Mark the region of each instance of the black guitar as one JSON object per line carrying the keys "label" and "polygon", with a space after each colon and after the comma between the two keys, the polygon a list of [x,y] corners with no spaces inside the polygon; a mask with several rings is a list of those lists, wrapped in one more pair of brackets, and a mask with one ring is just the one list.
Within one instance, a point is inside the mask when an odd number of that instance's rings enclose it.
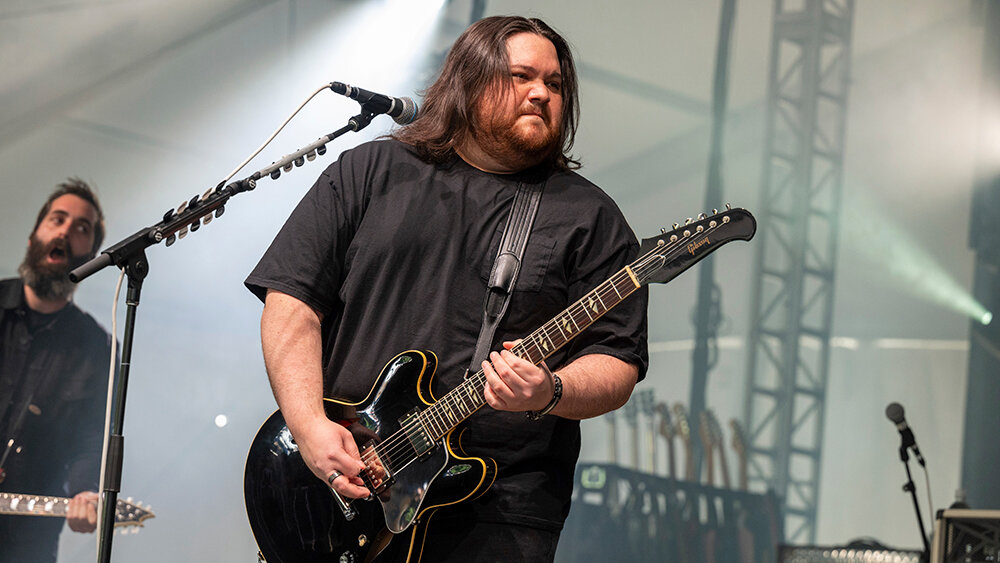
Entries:
{"label": "black guitar", "polygon": [[[426,523],[437,509],[479,497],[491,486],[497,470],[493,459],[468,456],[461,447],[462,422],[484,405],[485,374],[480,370],[439,399],[430,392],[437,361],[434,353],[410,350],[397,355],[383,368],[366,399],[351,404],[326,400],[328,416],[345,404],[355,408],[357,420],[347,426],[357,440],[366,469],[361,474],[372,495],[346,504],[324,481],[317,479],[305,465],[279,410],[266,420],[251,443],[245,470],[244,492],[249,521],[262,556],[270,563],[359,562],[373,560],[391,540],[408,542],[411,560],[420,553]],[[744,209],[730,209],[683,225],[641,243],[640,257],[524,339],[510,351],[537,365],[644,284],[671,280],[722,245],[733,240],[751,240],[756,228],[754,217]]]}

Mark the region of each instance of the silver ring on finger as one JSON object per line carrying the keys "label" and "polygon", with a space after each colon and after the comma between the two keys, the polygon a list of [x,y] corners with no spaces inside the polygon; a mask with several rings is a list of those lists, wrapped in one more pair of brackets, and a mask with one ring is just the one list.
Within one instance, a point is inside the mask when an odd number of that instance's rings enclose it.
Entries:
{"label": "silver ring on finger", "polygon": [[334,471],[328,478],[328,483],[332,486],[333,482],[339,477],[343,475],[344,474],[339,471],[335,470]]}

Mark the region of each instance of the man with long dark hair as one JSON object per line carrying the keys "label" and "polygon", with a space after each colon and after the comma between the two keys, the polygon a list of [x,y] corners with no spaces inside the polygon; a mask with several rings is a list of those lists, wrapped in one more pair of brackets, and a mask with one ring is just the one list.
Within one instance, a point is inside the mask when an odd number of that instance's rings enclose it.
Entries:
{"label": "man with long dark hair", "polygon": [[509,351],[519,337],[528,335],[628,263],[639,246],[620,211],[605,193],[571,170],[579,166],[571,154],[578,114],[577,77],[568,43],[542,20],[517,17],[490,17],[475,23],[456,41],[436,82],[427,90],[420,117],[385,140],[368,143],[342,154],[305,196],[246,283],[265,303],[261,324],[264,358],[276,400],[308,468],[344,497],[359,498],[370,494],[359,474],[366,469],[350,431],[325,417],[322,396],[357,403],[369,396],[380,369],[398,352],[411,348],[433,350],[438,356],[433,391],[436,398],[460,384],[477,343],[490,271],[515,193],[521,183],[543,183],[543,193],[506,316],[495,333],[488,361],[481,363],[486,382],[483,397],[488,405],[469,417],[460,442],[467,455],[497,460],[496,481],[466,501],[421,515],[420,531],[394,539],[382,557],[386,561],[551,561],[569,504],[580,441],[579,420],[600,415],[623,405],[647,367],[645,291],[609,312],[539,366]]}
{"label": "man with long dark hair", "polygon": [[[88,315],[71,302],[75,287],[68,277],[69,271],[94,257],[104,237],[104,217],[95,194],[85,182],[72,178],[57,187],[40,210],[17,278],[0,281],[0,472],[0,492],[51,497],[70,497],[67,515],[68,526],[76,532],[93,532],[96,527],[97,488],[103,432],[103,421],[110,350],[108,334]],[[57,519],[0,514],[0,563],[55,562],[62,522]]]}

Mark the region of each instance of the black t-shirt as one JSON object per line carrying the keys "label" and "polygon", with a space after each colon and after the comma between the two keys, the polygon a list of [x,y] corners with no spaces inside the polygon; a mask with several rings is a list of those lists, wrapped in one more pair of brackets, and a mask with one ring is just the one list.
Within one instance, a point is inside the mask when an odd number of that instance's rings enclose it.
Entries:
{"label": "black t-shirt", "polygon": [[[437,397],[459,384],[471,360],[482,321],[487,280],[518,183],[529,175],[496,175],[477,170],[457,157],[444,165],[427,164],[405,145],[395,141],[375,141],[346,152],[323,173],[292,214],[245,283],[262,300],[268,287],[297,298],[322,314],[324,381],[327,397],[357,401],[367,396],[381,368],[397,354],[408,349],[433,350],[439,360],[434,389]],[[502,342],[528,335],[623,267],[637,252],[638,244],[619,209],[605,193],[574,172],[556,172],[549,175],[507,313],[494,338],[492,349],[500,349]],[[499,467],[497,482],[473,507],[481,518],[558,529],[568,512],[574,468],[580,448],[579,422],[550,416],[533,423],[521,413],[499,412],[486,407],[471,416],[461,444],[470,455],[494,457]],[[646,369],[646,293],[644,288],[612,310],[546,361],[554,370],[586,354],[607,354],[638,366],[642,378]]]}

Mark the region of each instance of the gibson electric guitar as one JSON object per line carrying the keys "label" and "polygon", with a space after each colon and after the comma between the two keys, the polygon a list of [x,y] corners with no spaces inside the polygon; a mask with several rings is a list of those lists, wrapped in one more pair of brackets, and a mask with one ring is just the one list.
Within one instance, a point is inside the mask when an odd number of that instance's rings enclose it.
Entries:
{"label": "gibson electric guitar", "polygon": [[[430,386],[438,362],[432,352],[410,350],[397,355],[383,368],[367,397],[355,404],[326,399],[328,417],[345,405],[354,407],[357,420],[347,426],[357,440],[365,468],[360,474],[371,494],[365,499],[346,501],[307,468],[279,410],[266,420],[251,443],[245,470],[244,491],[249,521],[262,557],[270,563],[364,562],[373,560],[391,540],[408,542],[411,560],[419,555],[427,520],[440,508],[477,498],[492,485],[497,470],[495,460],[470,456],[461,448],[463,422],[484,405],[485,373],[477,372],[442,397],[435,397]],[[751,240],[757,227],[749,211],[727,207],[725,211],[693,220],[641,243],[639,257],[520,342],[510,352],[537,365],[642,286],[669,281],[724,244],[734,240]]]}
{"label": "gibson electric guitar", "polygon": [[[66,518],[70,498],[40,496],[34,495],[11,493],[0,493],[0,514],[44,516]],[[115,519],[115,527],[136,527],[131,530],[136,531],[143,526],[144,521],[155,516],[151,510],[140,503],[133,503],[131,499],[125,500],[119,499],[116,504]]]}

